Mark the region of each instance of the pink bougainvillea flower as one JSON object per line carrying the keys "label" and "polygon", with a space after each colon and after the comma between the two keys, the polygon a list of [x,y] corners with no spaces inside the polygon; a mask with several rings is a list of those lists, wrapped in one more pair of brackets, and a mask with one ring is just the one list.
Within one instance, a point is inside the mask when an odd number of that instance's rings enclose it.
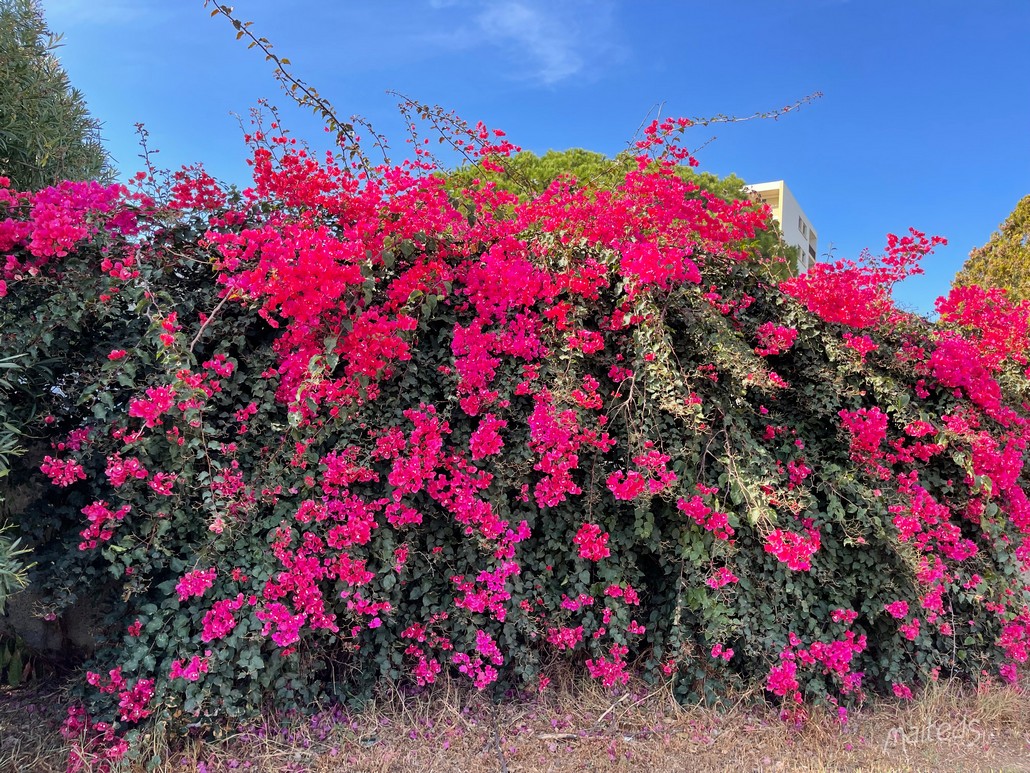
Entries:
{"label": "pink bougainvillea flower", "polygon": [[610,551],[607,545],[609,535],[595,524],[583,523],[572,542],[579,547],[579,557],[594,561],[598,561],[610,555]]}

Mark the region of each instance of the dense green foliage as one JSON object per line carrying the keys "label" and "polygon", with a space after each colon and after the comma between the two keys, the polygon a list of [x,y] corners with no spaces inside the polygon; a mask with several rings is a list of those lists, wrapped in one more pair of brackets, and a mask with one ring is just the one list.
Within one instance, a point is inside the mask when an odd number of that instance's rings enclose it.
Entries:
{"label": "dense green foliage", "polygon": [[[768,220],[750,204],[707,193],[680,172],[676,139],[687,122],[655,125],[623,179],[595,189],[560,176],[536,196],[517,197],[488,181],[450,187],[416,163],[382,169],[370,180],[330,163],[317,164],[284,137],[253,136],[255,187],[227,193],[197,168],[178,175],[169,206],[117,188],[69,184],[33,196],[4,190],[8,263],[0,288],[0,357],[21,356],[23,389],[8,392],[10,416],[50,443],[43,460],[15,459],[17,477],[53,481],[18,517],[34,548],[48,616],[87,598],[107,613],[103,636],[68,726],[80,759],[124,752],[117,737],[148,719],[206,727],[227,716],[368,696],[386,679],[421,688],[446,673],[498,695],[542,689],[555,663],[578,666],[607,686],[622,685],[631,671],[671,683],[682,700],[716,700],[730,688],[760,685],[797,720],[807,702],[851,703],[870,692],[899,694],[941,677],[1014,676],[1026,658],[1030,615],[1023,581],[1030,519],[1023,462],[1027,431],[1026,312],[969,290],[948,299],[939,327],[894,309],[889,290],[937,240],[892,237],[879,264],[827,266],[776,286],[754,240]],[[476,126],[481,162],[497,171],[513,148]]]}
{"label": "dense green foliage", "polygon": [[[0,0],[0,177],[7,177],[12,187],[19,190],[37,190],[64,180],[106,179],[111,177],[110,161],[99,139],[99,122],[90,116],[82,94],[71,86],[67,75],[54,53],[60,40],[48,28],[38,0]],[[0,611],[7,594],[22,585],[24,567],[11,540],[0,539]],[[20,424],[9,421],[7,405],[0,405],[0,479],[7,474],[9,457],[24,452],[19,436]],[[16,356],[0,360],[0,403],[9,399],[13,391],[25,391],[33,386],[18,378],[19,362]],[[0,522],[1,526],[3,499],[0,495]]]}

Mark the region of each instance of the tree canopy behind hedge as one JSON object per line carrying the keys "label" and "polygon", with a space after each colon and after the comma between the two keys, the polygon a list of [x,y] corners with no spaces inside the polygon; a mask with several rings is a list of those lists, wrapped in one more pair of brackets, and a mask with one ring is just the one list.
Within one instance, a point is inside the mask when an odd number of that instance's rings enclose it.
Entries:
{"label": "tree canopy behind hedge", "polygon": [[[560,178],[569,177],[589,190],[616,188],[638,164],[633,154],[627,151],[612,157],[584,149],[574,148],[563,151],[550,150],[540,156],[528,151],[520,151],[505,161],[503,171],[484,170],[480,165],[471,162],[443,175],[451,189],[459,191],[473,184],[492,183],[521,197],[535,197],[543,193]],[[745,245],[757,262],[768,267],[772,278],[780,279],[797,274],[798,249],[783,242],[780,227],[770,213],[762,227],[757,229],[752,241]],[[672,171],[687,184],[686,196],[701,199],[707,194],[714,195],[726,202],[747,201],[751,195],[744,180],[732,174],[722,178],[710,172],[699,171],[689,164],[677,164]],[[764,209],[764,205],[756,200],[755,209]]]}
{"label": "tree canopy behind hedge", "polygon": [[90,115],[82,94],[72,86],[55,53],[60,38],[49,30],[38,0],[0,0],[0,175],[10,179],[12,187],[19,190],[37,190],[64,180],[111,179],[109,159],[99,137],[99,122]]}
{"label": "tree canopy behind hedge", "polygon": [[[73,761],[120,758],[142,721],[209,724],[224,716],[367,694],[384,678],[426,687],[447,672],[486,690],[544,690],[550,667],[563,661],[616,688],[634,671],[671,682],[682,699],[716,698],[731,686],[760,685],[794,717],[811,701],[847,704],[869,691],[909,696],[914,687],[944,676],[976,677],[985,669],[1013,680],[1027,657],[1029,614],[1023,574],[1028,559],[1026,309],[977,288],[958,289],[940,303],[939,326],[896,310],[890,291],[940,239],[892,235],[881,258],[827,265],[776,286],[751,248],[767,217],[747,201],[726,201],[681,176],[683,120],[652,124],[618,183],[599,189],[562,176],[537,195],[520,197],[488,180],[454,191],[423,156],[370,174],[311,157],[280,131],[251,135],[254,186],[227,192],[198,167],[179,173],[167,204],[121,188],[71,182],[33,194],[2,190],[0,355],[23,354],[43,412],[32,428],[50,441],[39,470],[54,484],[21,515],[22,531],[33,539],[52,616],[84,596],[109,608],[108,625],[65,731],[78,741]],[[453,137],[488,171],[500,173],[517,148],[488,128],[454,126]],[[29,415],[29,400],[11,394],[11,410]]]}
{"label": "tree canopy behind hedge", "polygon": [[955,286],[975,285],[1005,289],[1012,301],[1017,302],[1030,299],[1030,193],[1019,201],[1014,209],[986,244],[973,250],[955,279]]}

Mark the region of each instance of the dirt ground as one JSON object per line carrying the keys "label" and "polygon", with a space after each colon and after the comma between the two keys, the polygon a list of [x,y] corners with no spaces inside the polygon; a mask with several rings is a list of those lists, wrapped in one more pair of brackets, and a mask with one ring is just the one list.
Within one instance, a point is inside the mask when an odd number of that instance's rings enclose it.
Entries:
{"label": "dirt ground", "polygon": [[[879,701],[852,712],[843,727],[826,709],[815,709],[803,728],[781,721],[775,710],[752,696],[742,696],[736,706],[719,711],[677,705],[664,689],[648,691],[643,685],[617,695],[587,685],[550,691],[530,702],[495,706],[473,693],[449,686],[430,697],[385,696],[359,714],[329,709],[308,717],[268,719],[254,726],[229,729],[220,740],[146,738],[136,760],[116,770],[205,773],[240,771],[255,773],[401,772],[406,771],[537,773],[548,771],[593,771],[598,773],[670,771],[1030,771],[1030,692],[1026,688],[987,686],[977,690],[950,685],[934,686],[914,702]],[[39,773],[65,770],[67,749],[58,732],[66,702],[61,686],[53,684],[0,690],[0,771]]]}

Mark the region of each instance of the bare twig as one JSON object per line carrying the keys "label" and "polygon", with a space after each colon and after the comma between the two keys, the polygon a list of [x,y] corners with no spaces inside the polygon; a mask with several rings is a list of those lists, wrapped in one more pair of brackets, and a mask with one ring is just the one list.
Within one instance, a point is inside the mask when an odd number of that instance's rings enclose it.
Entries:
{"label": "bare twig", "polygon": [[739,123],[759,119],[771,119],[776,120],[783,115],[798,110],[803,106],[809,104],[823,96],[822,92],[817,91],[779,109],[764,111],[759,111],[747,116],[732,116],[720,114],[710,117],[699,117],[691,119],[693,126],[706,126],[716,123]]}
{"label": "bare twig", "polygon": [[294,75],[290,69],[291,61],[274,52],[272,44],[267,38],[256,36],[250,29],[254,22],[240,20],[233,15],[234,7],[209,0],[205,0],[205,6],[213,4],[212,17],[220,15],[227,19],[237,31],[237,39],[248,39],[248,48],[258,48],[274,66],[274,76],[286,94],[300,106],[308,108],[322,117],[330,131],[336,132],[340,148],[359,163],[367,174],[374,174],[374,166],[360,147],[354,124],[358,124],[372,135],[374,144],[383,151],[385,163],[389,162],[386,156],[387,144],[367,120],[354,116],[348,121],[342,120],[330,101],[324,97],[313,87]]}
{"label": "bare twig", "polygon": [[500,768],[500,773],[509,773],[506,759],[501,745],[500,738],[497,714],[497,704],[492,702],[492,712],[491,716],[492,726],[492,732],[495,749],[497,755]]}
{"label": "bare twig", "polygon": [[600,715],[595,722],[595,726],[599,726],[604,719],[621,703],[625,701],[629,697],[629,693],[622,693],[609,707],[609,708]]}
{"label": "bare twig", "polygon": [[205,329],[229,299],[231,293],[227,293],[216,306],[209,315],[205,318],[189,346],[189,351],[192,353],[196,345],[199,341]]}

